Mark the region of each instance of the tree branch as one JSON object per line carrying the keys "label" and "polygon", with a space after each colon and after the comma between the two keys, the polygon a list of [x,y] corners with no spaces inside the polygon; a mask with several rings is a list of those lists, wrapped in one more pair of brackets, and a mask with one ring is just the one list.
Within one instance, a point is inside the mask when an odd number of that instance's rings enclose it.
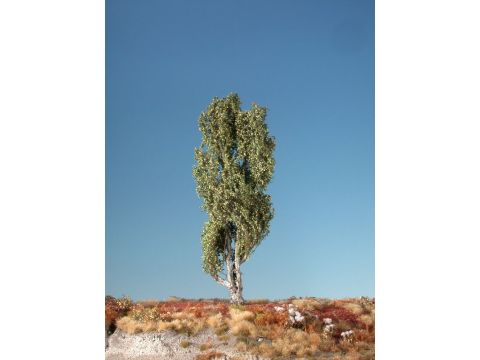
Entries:
{"label": "tree branch", "polygon": [[214,275],[213,277],[215,281],[221,285],[226,287],[229,288],[231,287],[230,283],[226,280],[217,275]]}

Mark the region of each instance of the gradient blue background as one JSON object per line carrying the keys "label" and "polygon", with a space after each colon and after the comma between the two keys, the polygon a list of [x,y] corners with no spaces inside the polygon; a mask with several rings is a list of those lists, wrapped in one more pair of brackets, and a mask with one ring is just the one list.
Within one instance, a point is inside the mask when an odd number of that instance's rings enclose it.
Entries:
{"label": "gradient blue background", "polygon": [[128,295],[135,299],[162,298],[172,295],[194,298],[227,297],[227,291],[201,271],[200,233],[207,215],[201,211],[192,176],[193,150],[201,142],[196,119],[214,96],[222,97],[233,91],[238,92],[246,109],[254,101],[269,108],[267,120],[271,133],[277,140],[275,175],[269,189],[275,210],[270,233],[243,268],[246,298],[283,298],[291,296],[336,297],[374,295],[374,2],[363,0],[297,1],[242,1],[224,0],[186,1],[106,0],[106,293],[116,296]]}

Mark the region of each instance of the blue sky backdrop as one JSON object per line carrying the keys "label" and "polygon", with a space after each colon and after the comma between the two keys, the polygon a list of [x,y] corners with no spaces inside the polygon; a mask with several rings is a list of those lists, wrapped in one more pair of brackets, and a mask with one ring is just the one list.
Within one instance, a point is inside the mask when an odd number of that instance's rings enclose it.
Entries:
{"label": "blue sky backdrop", "polygon": [[254,101],[269,109],[267,121],[271,134],[277,139],[275,175],[269,189],[275,210],[270,233],[243,267],[245,298],[283,298],[291,296],[336,297],[374,295],[374,2],[369,0],[254,1],[212,0],[168,1],[106,0],[106,293],[116,296],[128,295],[135,299],[162,298],[172,295],[193,298],[227,297],[227,291],[202,272],[200,236],[206,216],[201,210],[192,175],[194,147],[200,144],[201,137],[197,124],[198,117],[214,96],[222,97],[233,91],[239,94],[245,109]]}

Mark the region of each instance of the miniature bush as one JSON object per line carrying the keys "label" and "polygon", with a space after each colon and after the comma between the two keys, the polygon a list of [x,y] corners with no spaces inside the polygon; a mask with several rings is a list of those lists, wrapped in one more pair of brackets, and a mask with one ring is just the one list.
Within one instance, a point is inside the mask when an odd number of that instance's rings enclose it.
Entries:
{"label": "miniature bush", "polygon": [[204,343],[200,345],[200,351],[205,351],[212,348],[212,344],[210,343]]}
{"label": "miniature bush", "polygon": [[190,342],[186,340],[182,340],[181,342],[180,340],[180,345],[182,348],[186,348],[190,346],[191,344]]}

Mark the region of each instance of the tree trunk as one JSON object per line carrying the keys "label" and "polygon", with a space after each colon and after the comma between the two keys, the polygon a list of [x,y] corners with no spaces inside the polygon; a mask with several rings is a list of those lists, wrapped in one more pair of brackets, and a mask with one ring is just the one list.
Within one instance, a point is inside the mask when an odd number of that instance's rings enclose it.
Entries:
{"label": "tree trunk", "polygon": [[238,289],[233,290],[233,288],[230,292],[230,302],[233,304],[243,304],[244,302],[244,300],[241,291]]}
{"label": "tree trunk", "polygon": [[229,290],[230,292],[230,302],[233,304],[240,304],[244,303],[242,282],[241,281],[241,273],[239,267],[238,269],[234,266],[232,270],[233,273],[231,277],[232,279]]}
{"label": "tree trunk", "polygon": [[238,242],[235,241],[235,249],[232,245],[232,242],[235,238],[235,230],[233,230],[234,225],[229,224],[224,234],[224,259],[226,266],[226,278],[224,279],[217,275],[213,277],[218,283],[226,287],[230,294],[230,302],[233,304],[240,304],[244,303],[243,294],[243,288],[240,267],[241,262],[239,253]]}
{"label": "tree trunk", "polygon": [[234,268],[235,270],[235,285],[242,302],[244,301],[242,295],[243,291],[242,276],[240,269],[241,262],[240,259],[239,243],[237,242],[236,241],[235,248]]}

